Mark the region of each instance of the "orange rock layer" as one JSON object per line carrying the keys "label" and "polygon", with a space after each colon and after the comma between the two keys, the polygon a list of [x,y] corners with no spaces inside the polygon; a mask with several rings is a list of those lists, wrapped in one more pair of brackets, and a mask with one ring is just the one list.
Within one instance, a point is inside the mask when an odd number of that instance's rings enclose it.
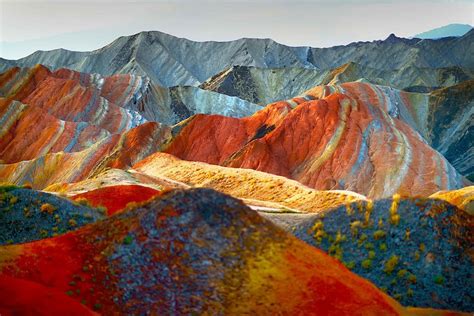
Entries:
{"label": "orange rock layer", "polygon": [[[197,115],[184,122],[176,128],[176,136],[164,151],[183,159],[199,161],[231,167],[248,168],[284,176],[319,190],[342,189],[353,191],[373,198],[388,197],[395,193],[407,195],[428,195],[440,190],[458,188],[463,185],[463,179],[444,157],[427,145],[423,138],[403,119],[394,114],[391,109],[372,99],[355,98],[343,93],[333,93],[320,99],[316,92],[287,101],[272,104],[252,116],[240,119],[211,115]],[[351,84],[362,89],[372,89],[372,97],[388,98],[376,86],[359,83]]]}

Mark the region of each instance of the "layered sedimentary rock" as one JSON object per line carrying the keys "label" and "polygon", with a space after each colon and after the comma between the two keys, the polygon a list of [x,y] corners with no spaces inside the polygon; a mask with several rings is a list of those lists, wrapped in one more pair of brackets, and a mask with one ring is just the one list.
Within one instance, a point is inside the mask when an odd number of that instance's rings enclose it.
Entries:
{"label": "layered sedimentary rock", "polygon": [[0,312],[5,315],[15,314],[44,316],[57,315],[84,316],[97,316],[98,314],[85,306],[69,297],[66,293],[49,287],[43,286],[37,283],[28,281],[22,279],[2,276],[0,279]]}
{"label": "layered sedimentary rock", "polygon": [[458,171],[467,176],[471,175],[473,169],[472,162],[474,155],[474,131],[472,122],[474,121],[474,91],[473,87],[474,81],[470,80],[447,88],[436,90],[428,94],[410,93],[389,87],[373,85],[364,83],[345,83],[340,85],[320,86],[310,90],[305,93],[318,98],[327,96],[333,93],[343,93],[363,103],[367,103],[385,110],[389,114],[395,118],[400,118],[421,134],[428,144],[441,153]]}
{"label": "layered sedimentary rock", "polygon": [[390,199],[366,202],[351,203],[316,215],[286,214],[263,214],[268,218],[306,242],[326,251],[339,260],[356,273],[368,279],[406,306],[430,306],[436,308],[461,310],[472,313],[474,305],[470,297],[474,287],[470,279],[474,268],[473,263],[472,248],[474,232],[474,217],[466,212],[442,200],[421,198],[404,198],[397,195]]}
{"label": "layered sedimentary rock", "polygon": [[[0,277],[20,279],[66,293],[74,300],[105,314],[140,314],[152,311],[159,314],[171,311],[178,313],[200,312],[234,314],[257,313],[276,313],[303,314],[335,312],[339,315],[370,314],[401,315],[407,312],[403,307],[365,280],[353,274],[342,265],[319,250],[304,243],[282,231],[233,198],[208,190],[195,190],[170,192],[142,206],[61,236],[37,242],[1,247]],[[12,303],[6,296],[0,296],[0,308],[4,309]]]}
{"label": "layered sedimentary rock", "polygon": [[48,154],[31,160],[8,164],[0,164],[0,180],[18,184],[30,183],[35,188],[42,188],[55,183],[76,182],[101,172],[108,168],[127,168],[136,162],[157,151],[163,141],[169,138],[170,129],[157,123],[150,122],[139,126],[122,134],[114,134],[90,146],[86,149],[78,152],[70,153],[61,152]]}
{"label": "layered sedimentary rock", "polygon": [[430,145],[446,157],[456,168],[460,172],[465,175],[472,181],[474,181],[474,108],[474,80],[470,80],[454,86],[434,91],[430,95],[429,104],[430,102],[429,113],[427,120],[428,138]]}
{"label": "layered sedimentary rock", "polygon": [[289,47],[278,43],[270,39],[250,39],[246,38],[228,42],[195,42],[158,32],[142,32],[131,36],[121,37],[110,44],[98,50],[90,52],[75,52],[62,49],[50,51],[38,51],[17,61],[1,60],[1,71],[13,66],[32,66],[38,63],[57,69],[65,67],[79,71],[99,74],[107,76],[119,73],[130,73],[150,77],[154,83],[169,87],[179,85],[193,85],[201,83],[218,73],[234,65],[253,66],[264,68],[278,68],[289,67],[323,69],[330,69],[338,67],[349,62],[354,62],[367,66],[384,70],[400,69],[407,65],[413,65],[420,68],[432,68],[457,66],[470,69],[474,68],[472,57],[472,40],[474,30],[461,37],[436,40],[404,39],[392,35],[383,41],[361,42],[329,48]]}
{"label": "layered sedimentary rock", "polygon": [[447,191],[439,191],[429,197],[435,199],[439,199],[444,200],[450,203],[472,215],[474,215],[474,186],[469,186],[457,190]]}
{"label": "layered sedimentary rock", "polygon": [[111,186],[104,187],[79,194],[72,197],[73,200],[78,201],[85,200],[92,205],[98,207],[103,207],[107,210],[107,215],[112,215],[122,210],[132,203],[138,203],[146,201],[158,195],[160,191],[147,187],[139,185],[117,185]]}
{"label": "layered sedimentary rock", "polygon": [[273,69],[242,66],[234,66],[214,76],[200,85],[201,88],[241,98],[257,104],[264,105],[280,100],[289,99],[300,94],[317,85],[331,85],[357,81],[366,81],[375,84],[384,85],[415,92],[428,92],[439,87],[448,87],[473,78],[474,74],[471,70],[458,67],[436,68],[419,68],[412,65],[404,65],[401,69],[391,70],[385,70],[361,65],[354,62],[350,62],[334,69],[322,70],[303,68],[281,68]]}
{"label": "layered sedimentary rock", "polygon": [[91,126],[84,122],[71,122],[58,119],[37,106],[26,105],[18,101],[0,98],[0,159],[5,163],[12,163],[19,162],[23,160],[31,160],[49,153],[60,152],[74,152],[83,150],[104,139],[111,134],[107,131],[95,126]]}
{"label": "layered sedimentary rock", "polygon": [[29,69],[14,68],[1,75],[0,80],[0,91],[2,96],[8,99],[16,100],[29,105],[33,105],[41,108],[50,114],[62,120],[76,122],[84,122],[101,127],[113,133],[124,131],[139,125],[147,121],[138,113],[118,106],[101,97],[99,91],[93,87],[84,87],[76,80],[57,78],[52,75],[47,68],[39,65]]}
{"label": "layered sedimentary rock", "polygon": [[60,69],[53,72],[40,64],[30,68],[13,67],[0,75],[0,96],[43,108],[48,113],[66,121],[84,122],[101,127],[113,133],[127,130],[148,121],[155,121],[172,125],[197,113],[216,114],[239,117],[250,115],[262,108],[257,105],[239,98],[201,89],[197,87],[178,87],[166,88],[152,83],[148,77],[129,74],[118,74],[107,77],[96,74],[82,73],[66,69]]}
{"label": "layered sedimentary rock", "polygon": [[365,200],[365,197],[348,191],[318,191],[307,187],[289,179],[253,170],[223,167],[197,162],[185,161],[164,153],[156,153],[135,164],[132,169],[144,174],[160,179],[170,179],[194,187],[207,187],[233,196],[242,199],[249,205],[256,209],[275,212],[284,211],[318,212],[357,200]]}
{"label": "layered sedimentary rock", "polygon": [[357,192],[370,197],[387,197],[397,192],[409,195],[415,194],[428,195],[440,190],[457,188],[463,185],[462,178],[444,157],[427,145],[424,139],[411,126],[418,126],[423,118],[410,112],[402,105],[387,100],[390,91],[384,92],[384,88],[355,82],[351,87],[368,91],[364,94],[350,94],[348,86],[331,95],[328,87],[316,88],[303,97],[273,104],[250,117],[240,119],[217,116],[198,115],[175,127],[174,138],[164,150],[183,159],[200,161],[232,167],[248,168],[272,173],[294,179],[315,189],[344,189]]}

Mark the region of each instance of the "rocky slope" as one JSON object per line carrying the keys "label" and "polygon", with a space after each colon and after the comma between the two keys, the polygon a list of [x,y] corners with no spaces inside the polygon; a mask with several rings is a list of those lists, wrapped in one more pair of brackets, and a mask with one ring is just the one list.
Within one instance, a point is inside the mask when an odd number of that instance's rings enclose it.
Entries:
{"label": "rocky slope", "polygon": [[49,194],[28,189],[11,186],[0,186],[0,245],[27,242],[59,235],[96,221],[104,217],[104,211],[87,206],[78,204],[73,204],[70,200]]}
{"label": "rocky slope", "polygon": [[[43,188],[54,183],[71,182],[76,182],[99,173],[108,168],[127,168],[158,150],[161,143],[169,137],[169,128],[151,122],[139,126],[123,134],[115,134],[96,143],[81,151],[68,153],[63,152],[51,153],[29,160],[25,160],[9,164],[0,164],[0,180],[18,184],[30,183],[35,188]],[[24,144],[24,148],[28,148],[28,144]],[[22,153],[16,151],[17,155]]]}
{"label": "rocky slope", "polygon": [[306,242],[324,250],[342,262],[354,272],[368,279],[404,304],[411,306],[431,306],[437,308],[462,310],[472,312],[474,308],[472,297],[473,285],[470,279],[473,268],[472,248],[474,232],[474,217],[450,204],[436,199],[412,198],[401,198],[397,195],[390,199],[366,202],[352,203],[316,215],[288,214],[265,214],[265,216]]}
{"label": "rocky slope", "polygon": [[419,68],[412,65],[406,65],[399,69],[393,70],[382,70],[350,62],[334,69],[322,70],[303,68],[259,68],[244,66],[234,66],[214,76],[200,85],[201,88],[240,98],[257,104],[264,105],[280,100],[289,99],[295,96],[302,94],[307,90],[317,85],[331,85],[357,81],[364,81],[399,89],[417,92],[428,92],[439,87],[446,87],[466,81],[474,77],[472,70],[457,67],[437,68]]}
{"label": "rocky slope", "polygon": [[[175,127],[172,133],[176,137],[164,147],[164,151],[186,160],[193,160],[233,167],[254,169],[288,177],[319,190],[344,189],[372,197],[387,197],[397,192],[409,195],[415,194],[428,195],[442,189],[460,188],[464,183],[462,178],[444,157],[427,145],[426,141],[410,126],[419,127],[424,118],[417,114],[426,112],[408,107],[409,103],[399,104],[400,97],[392,94],[390,89],[361,83],[353,83],[341,89],[334,87],[319,87],[307,92],[305,97],[274,103],[250,117],[240,119],[217,116],[197,115]],[[359,94],[351,94],[349,88],[364,92]],[[331,89],[340,90],[331,94]]]}
{"label": "rocky slope", "polygon": [[241,39],[229,42],[195,42],[158,32],[142,32],[131,36],[121,37],[101,49],[90,52],[75,52],[62,49],[50,51],[38,51],[29,56],[16,61],[1,60],[1,71],[13,66],[31,66],[40,63],[53,69],[66,68],[84,72],[97,73],[107,76],[119,73],[130,73],[149,77],[155,83],[167,87],[179,85],[196,85],[234,65],[251,66],[262,68],[278,68],[289,67],[323,69],[330,69],[338,67],[349,62],[354,62],[367,66],[384,70],[400,69],[407,65],[412,65],[422,68],[433,68],[457,66],[470,69],[474,68],[471,57],[473,50],[473,30],[461,37],[436,40],[404,39],[392,35],[383,41],[361,42],[329,48],[289,47],[268,39]]}
{"label": "rocky slope", "polygon": [[12,67],[0,75],[0,97],[18,101],[31,105],[37,106],[60,119],[67,121],[84,122],[101,127],[113,133],[123,131],[139,125],[147,121],[155,121],[168,124],[174,124],[196,113],[219,114],[240,117],[252,114],[262,107],[241,99],[201,89],[197,87],[179,87],[165,88],[152,83],[148,77],[129,74],[118,74],[107,77],[96,74],[78,72],[67,69],[60,69],[53,72],[41,65],[36,65],[31,68]]}
{"label": "rocky slope", "polygon": [[[62,292],[91,309],[107,314],[117,313],[138,314],[152,311],[158,313],[199,313],[204,312],[233,314],[252,313],[271,313],[308,314],[333,312],[339,315],[365,315],[369,314],[402,315],[408,312],[395,301],[365,280],[348,271],[345,267],[319,250],[291,236],[261,217],[237,200],[210,190],[197,189],[171,192],[146,204],[67,234],[39,242],[0,247],[0,274],[2,278],[15,278]],[[10,305],[11,301],[4,296],[0,298],[0,309]]]}
{"label": "rocky slope", "polygon": [[409,93],[388,87],[371,85],[360,83],[348,83],[314,88],[305,93],[320,98],[334,93],[341,92],[363,102],[367,102],[384,109],[394,117],[398,117],[420,133],[429,145],[441,153],[460,172],[469,177],[472,171],[473,142],[474,134],[472,123],[474,119],[474,98],[473,79],[453,86],[433,91],[429,94]]}

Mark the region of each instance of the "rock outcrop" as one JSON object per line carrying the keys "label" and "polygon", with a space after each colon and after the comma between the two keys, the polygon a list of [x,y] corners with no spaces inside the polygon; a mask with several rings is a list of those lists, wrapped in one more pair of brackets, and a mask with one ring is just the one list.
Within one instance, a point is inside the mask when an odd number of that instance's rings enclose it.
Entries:
{"label": "rock outcrop", "polygon": [[[175,127],[173,140],[166,145],[164,151],[186,160],[192,160],[232,167],[249,168],[287,177],[319,190],[342,189],[353,191],[371,197],[388,197],[395,193],[428,195],[443,189],[454,189],[463,186],[464,180],[444,157],[430,147],[422,136],[414,128],[421,128],[424,118],[417,114],[426,112],[394,101],[402,99],[397,95],[393,101],[391,89],[360,83],[353,83],[339,87],[319,87],[307,92],[305,96],[272,104],[250,117],[241,119],[218,116],[197,115]],[[351,93],[355,90],[362,93]]]}

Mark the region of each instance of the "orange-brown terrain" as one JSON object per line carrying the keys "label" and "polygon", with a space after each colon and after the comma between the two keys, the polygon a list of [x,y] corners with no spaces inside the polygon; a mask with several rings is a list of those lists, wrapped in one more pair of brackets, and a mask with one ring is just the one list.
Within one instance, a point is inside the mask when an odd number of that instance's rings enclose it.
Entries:
{"label": "orange-brown terrain", "polygon": [[177,129],[176,135],[163,151],[187,160],[195,160],[232,167],[248,168],[271,173],[294,179],[313,188],[322,190],[337,189],[351,190],[375,198],[387,197],[395,193],[407,195],[428,195],[440,190],[459,188],[463,185],[463,179],[444,157],[427,145],[425,140],[409,124],[385,107],[386,103],[378,102],[377,87],[355,82],[363,90],[372,89],[371,96],[376,101],[352,98],[351,94],[335,93],[321,99],[311,100],[320,97],[316,92],[308,91],[308,97],[293,99],[287,102],[277,102],[250,117],[239,119],[216,116],[198,115],[182,123]]}
{"label": "orange-brown terrain", "polygon": [[[144,314],[307,315],[455,315],[474,312],[472,275],[473,267],[474,196],[472,156],[474,152],[472,71],[464,57],[452,57],[470,49],[471,32],[455,41],[403,39],[392,36],[385,40],[326,50],[290,48],[269,40],[241,40],[227,43],[187,42],[176,52],[183,39],[147,32],[121,39],[95,52],[41,51],[16,62],[0,59],[0,181],[0,315],[140,315]],[[371,55],[377,63],[368,65],[360,55],[380,50],[393,53],[391,60]],[[420,52],[416,63],[401,53],[414,47]],[[451,44],[450,54],[441,59],[443,42]]]}

